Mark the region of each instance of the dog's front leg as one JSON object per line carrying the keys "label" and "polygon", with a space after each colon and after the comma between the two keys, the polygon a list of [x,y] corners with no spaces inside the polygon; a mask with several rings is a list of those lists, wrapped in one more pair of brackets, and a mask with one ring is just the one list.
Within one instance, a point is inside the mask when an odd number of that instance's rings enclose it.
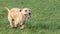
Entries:
{"label": "dog's front leg", "polygon": [[16,20],[14,23],[14,28],[17,28],[18,22]]}
{"label": "dog's front leg", "polygon": [[24,29],[25,27],[25,22],[23,22],[19,24],[21,24],[21,25],[20,29]]}
{"label": "dog's front leg", "polygon": [[19,23],[19,20],[15,20],[14,23],[14,28],[18,28],[17,27]]}
{"label": "dog's front leg", "polygon": [[25,25],[23,25],[19,28],[21,29],[24,29]]}

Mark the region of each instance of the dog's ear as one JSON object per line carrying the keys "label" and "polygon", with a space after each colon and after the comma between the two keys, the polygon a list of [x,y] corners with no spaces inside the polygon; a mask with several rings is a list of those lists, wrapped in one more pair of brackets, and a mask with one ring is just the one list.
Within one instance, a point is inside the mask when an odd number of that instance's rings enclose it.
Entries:
{"label": "dog's ear", "polygon": [[21,12],[23,10],[18,11]]}

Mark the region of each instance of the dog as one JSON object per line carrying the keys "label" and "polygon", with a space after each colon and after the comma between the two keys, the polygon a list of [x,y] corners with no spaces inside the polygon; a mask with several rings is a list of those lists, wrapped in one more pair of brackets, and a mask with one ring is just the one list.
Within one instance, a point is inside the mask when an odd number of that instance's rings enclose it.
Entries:
{"label": "dog", "polygon": [[[25,27],[25,23],[27,20],[28,19],[31,17],[31,13],[30,8],[24,8],[22,9],[18,8],[14,8],[10,9],[6,7],[4,8],[8,10],[8,19],[11,27],[17,28],[18,25],[22,26],[19,28],[22,29]],[[12,22],[14,21],[14,26]]]}

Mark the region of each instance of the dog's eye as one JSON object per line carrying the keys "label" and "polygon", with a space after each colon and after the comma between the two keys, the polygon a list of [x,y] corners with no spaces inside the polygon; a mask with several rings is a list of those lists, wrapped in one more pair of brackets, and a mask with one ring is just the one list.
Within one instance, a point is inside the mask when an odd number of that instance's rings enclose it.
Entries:
{"label": "dog's eye", "polygon": [[20,11],[21,13],[21,10]]}
{"label": "dog's eye", "polygon": [[30,11],[30,10],[29,9],[29,11]]}
{"label": "dog's eye", "polygon": [[27,12],[27,10],[24,11]]}

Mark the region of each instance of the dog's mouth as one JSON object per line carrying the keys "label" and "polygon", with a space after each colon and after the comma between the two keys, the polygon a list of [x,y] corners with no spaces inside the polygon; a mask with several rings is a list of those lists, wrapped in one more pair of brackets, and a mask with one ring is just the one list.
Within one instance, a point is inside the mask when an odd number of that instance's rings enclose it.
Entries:
{"label": "dog's mouth", "polygon": [[31,16],[32,15],[26,14],[25,15],[24,13],[25,17],[29,19]]}

